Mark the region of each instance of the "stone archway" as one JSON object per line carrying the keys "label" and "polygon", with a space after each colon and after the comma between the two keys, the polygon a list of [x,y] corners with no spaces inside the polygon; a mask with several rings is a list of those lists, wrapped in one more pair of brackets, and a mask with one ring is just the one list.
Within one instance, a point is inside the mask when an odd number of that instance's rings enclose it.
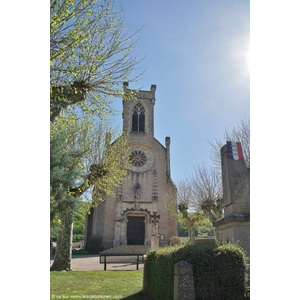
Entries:
{"label": "stone archway", "polygon": [[132,245],[145,245],[150,244],[150,242],[152,231],[152,223],[148,212],[135,210],[129,210],[124,215],[124,226],[122,226],[121,233],[122,239],[125,244]]}

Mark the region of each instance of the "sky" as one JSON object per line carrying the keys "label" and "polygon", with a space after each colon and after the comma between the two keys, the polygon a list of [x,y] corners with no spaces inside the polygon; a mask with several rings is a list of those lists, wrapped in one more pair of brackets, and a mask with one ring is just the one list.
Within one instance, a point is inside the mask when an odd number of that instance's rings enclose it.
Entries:
{"label": "sky", "polygon": [[[156,138],[163,144],[166,136],[171,136],[171,175],[175,181],[191,172],[196,162],[209,162],[209,141],[217,137],[222,137],[225,128],[231,128],[240,123],[240,119],[250,118],[250,68],[249,64],[250,42],[250,2],[245,0],[192,0],[184,1],[154,0],[150,1],[142,0],[115,0],[115,6],[116,10],[121,4],[125,12],[125,27],[130,27],[131,31],[143,27],[140,35],[140,42],[137,49],[141,56],[146,55],[139,68],[146,71],[141,81],[129,84],[129,88],[136,89],[150,90],[151,83],[156,85],[155,123],[154,132]],[[119,114],[114,122],[122,127],[122,118]],[[118,101],[117,108],[122,109],[121,101]]]}
{"label": "sky", "polygon": [[[155,125],[155,136],[163,145],[166,136],[171,136],[171,175],[175,181],[191,171],[196,162],[209,162],[209,140],[222,136],[225,128],[231,128],[239,123],[241,119],[250,118],[250,68],[249,63],[250,41],[250,1],[238,0],[225,1],[219,0],[159,1],[155,0],[149,1],[120,0],[115,2],[116,9],[122,3],[125,19],[125,26],[129,26],[132,30],[143,27],[140,36],[140,42],[137,49],[141,56],[147,54],[140,66],[141,70],[145,69],[145,73],[139,82],[129,84],[129,89],[141,88],[149,91],[151,84],[156,84]],[[115,120],[122,127],[122,119],[120,115]],[[121,103],[119,102],[119,107],[121,111]]]}

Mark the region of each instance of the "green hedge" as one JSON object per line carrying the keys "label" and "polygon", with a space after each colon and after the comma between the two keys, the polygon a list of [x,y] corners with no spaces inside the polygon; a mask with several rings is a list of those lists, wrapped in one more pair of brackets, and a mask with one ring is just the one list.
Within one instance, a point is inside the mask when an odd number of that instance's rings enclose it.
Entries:
{"label": "green hedge", "polygon": [[172,246],[177,245],[181,245],[182,243],[181,238],[177,236],[172,236],[170,239],[170,243],[168,243]]}
{"label": "green hedge", "polygon": [[238,246],[233,244],[215,245],[197,245],[176,246],[165,247],[154,250],[150,250],[147,254],[147,258],[145,264],[145,273],[147,284],[147,289],[149,300],[155,299],[173,300],[174,278],[174,264],[182,260],[184,260],[192,264],[193,268],[196,291],[196,298],[203,300],[219,300],[228,299],[232,300],[245,299],[247,278],[246,271],[247,264],[245,255],[242,249]]}

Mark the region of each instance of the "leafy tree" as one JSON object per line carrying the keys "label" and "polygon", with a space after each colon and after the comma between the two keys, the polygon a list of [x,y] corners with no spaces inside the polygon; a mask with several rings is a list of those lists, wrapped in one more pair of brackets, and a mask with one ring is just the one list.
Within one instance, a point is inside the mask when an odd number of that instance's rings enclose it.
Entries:
{"label": "leafy tree", "polygon": [[192,199],[194,195],[188,180],[179,180],[177,184],[177,195],[178,209],[185,221],[188,228],[189,243],[194,245],[195,241],[195,231],[194,227],[196,222],[199,221],[200,215],[196,214],[189,214],[188,212],[189,204]]}
{"label": "leafy tree", "polygon": [[[194,225],[195,233],[195,237],[210,236],[211,236],[212,229],[213,227],[209,219],[207,218],[202,218]],[[188,228],[185,220],[182,216],[182,214],[178,214],[178,236],[181,237],[188,237]],[[190,212],[188,213],[192,214],[194,213]]]}
{"label": "leafy tree", "polygon": [[[69,235],[58,226],[61,222],[62,227],[70,226],[72,232],[72,212],[74,211],[76,203],[76,198],[71,194],[69,192],[70,187],[75,186],[77,181],[80,177],[80,173],[76,161],[82,157],[82,154],[76,150],[67,149],[65,145],[65,135],[61,133],[53,137],[50,142],[50,219],[52,231],[52,235],[58,234],[58,240],[60,240],[59,244],[57,245],[58,249],[66,249],[64,255],[71,255],[71,250],[72,234],[70,233]],[[59,251],[59,256],[55,256],[55,259],[62,259],[63,255]],[[64,241],[67,247],[63,248],[60,241]]]}
{"label": "leafy tree", "polygon": [[[73,235],[73,243],[76,242],[82,241],[83,239],[84,234],[85,230],[85,226],[87,211],[90,206],[90,203],[83,201],[78,201],[77,205],[75,207],[74,214]],[[57,239],[60,227],[60,220],[57,215],[55,218],[50,221],[50,238],[52,241]]]}
{"label": "leafy tree", "polygon": [[[181,237],[188,237],[188,229],[186,223],[181,214],[178,214],[177,225],[178,223],[178,236]],[[197,231],[196,234],[197,236]]]}
{"label": "leafy tree", "polygon": [[[75,170],[78,174],[76,182],[64,181],[64,177],[59,177],[65,187],[62,192],[59,189],[60,185],[51,188],[51,195],[53,210],[57,214],[60,221],[60,228],[57,240],[57,248],[55,258],[51,270],[71,270],[71,252],[73,221],[74,215],[78,201],[83,197],[87,200],[89,200],[91,205],[97,206],[100,201],[103,201],[108,194],[113,194],[114,187],[118,186],[127,175],[128,161],[129,154],[126,137],[122,136],[117,138],[115,142],[111,144],[111,138],[116,136],[112,134],[110,129],[106,128],[109,133],[105,134],[104,124],[99,122],[98,126],[87,127],[78,134],[73,136],[72,132],[68,135],[73,137],[70,142],[65,140],[63,141],[62,146],[68,154],[75,151],[84,150],[79,160],[76,156],[70,165],[59,165],[58,168],[62,169],[61,173]],[[77,129],[77,123],[69,129]],[[63,194],[60,199],[57,195],[57,188],[59,191],[59,195]],[[80,137],[83,133],[84,138]]]}
{"label": "leafy tree", "polygon": [[184,219],[186,223],[188,231],[189,241],[190,244],[195,244],[195,229],[196,223],[200,220],[201,216],[200,214],[190,213],[188,211],[189,206],[185,203],[180,203],[178,207],[179,211]]}
{"label": "leafy tree", "polygon": [[118,87],[124,81],[133,81],[138,79],[141,74],[130,78],[130,73],[137,68],[140,61],[134,52],[138,42],[137,34],[139,30],[132,34],[124,29],[124,18],[121,11],[116,13],[113,9],[113,2],[109,0],[98,1],[94,0],[50,0],[50,13],[51,17],[50,28],[50,115],[51,121],[57,120],[58,116],[62,118],[61,122],[71,122],[76,116],[63,116],[62,113],[70,106],[78,106],[84,111],[81,113],[93,115],[102,110],[109,104],[108,97],[112,96],[119,97],[124,96],[123,90]]}
{"label": "leafy tree", "polygon": [[195,243],[195,228],[196,224],[204,219],[204,215],[198,213],[193,211],[189,211],[189,206],[191,202],[193,197],[195,196],[191,185],[189,179],[184,180],[179,180],[177,183],[177,187],[176,194],[171,191],[168,194],[167,204],[169,210],[174,209],[172,206],[174,197],[177,197],[178,208],[176,208],[176,214],[178,209],[187,227],[190,245]]}
{"label": "leafy tree", "polygon": [[214,228],[210,221],[204,224],[198,224],[199,226],[197,230],[198,230],[199,234],[198,236],[203,237],[214,237]]}
{"label": "leafy tree", "polygon": [[[77,202],[83,197],[93,199],[93,205],[97,205],[101,201],[124,179],[127,174],[128,154],[125,135],[119,138],[111,144],[113,137],[111,128],[106,128],[106,121],[111,113],[111,105],[110,96],[133,97],[117,87],[124,81],[135,81],[139,76],[129,78],[130,73],[135,70],[139,62],[134,52],[138,42],[137,32],[131,34],[123,29],[124,21],[122,12],[113,12],[112,1],[106,0],[100,2],[92,0],[51,0],[50,5],[51,20],[50,25],[50,101],[51,141],[63,133],[65,137],[65,141],[60,141],[60,145],[64,150],[66,155],[70,155],[72,162],[57,166],[57,175],[72,172],[78,176],[68,180],[58,176],[58,184],[51,186],[51,208],[52,220],[56,217],[60,224],[59,229],[56,255],[51,270],[67,270],[71,268],[71,248],[73,220]],[[79,153],[78,157],[72,153]]]}
{"label": "leafy tree", "polygon": [[212,162],[214,166],[221,170],[221,160],[220,151],[226,142],[227,141],[237,142],[241,142],[242,147],[245,161],[247,166],[250,167],[250,119],[241,120],[239,124],[231,129],[225,129],[224,133],[222,138],[219,137],[213,140],[209,141],[210,145],[210,157]]}
{"label": "leafy tree", "polygon": [[76,150],[72,150],[66,149],[65,144],[65,134],[57,134],[50,142],[50,211],[50,221],[53,221],[59,211],[64,211],[70,207],[74,207],[76,199],[75,197],[69,193],[70,186],[75,186],[77,181],[80,177],[80,173],[77,167],[75,162],[81,158],[83,154]]}
{"label": "leafy tree", "polygon": [[[197,223],[203,223],[207,225],[211,225],[218,219],[222,217],[223,213],[222,186],[219,174],[216,168],[210,167],[204,163],[200,164],[198,163],[195,167],[193,173],[188,177],[177,182],[177,202],[179,203],[178,208],[186,224],[188,229],[189,243],[193,244],[195,241],[195,228]],[[174,195],[169,196],[170,200]],[[216,236],[218,239],[217,233]]]}

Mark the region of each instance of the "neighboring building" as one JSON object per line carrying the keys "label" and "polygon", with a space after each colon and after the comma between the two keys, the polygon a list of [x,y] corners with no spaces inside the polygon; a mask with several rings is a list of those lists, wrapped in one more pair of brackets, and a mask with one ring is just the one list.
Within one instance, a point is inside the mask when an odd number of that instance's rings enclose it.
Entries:
{"label": "neighboring building", "polygon": [[[152,85],[150,91],[138,91],[135,100],[123,101],[123,134],[128,134],[128,140],[131,150],[131,165],[128,179],[116,189],[115,197],[108,196],[106,200],[97,207],[93,209],[87,219],[86,234],[86,239],[92,235],[101,235],[103,239],[103,245],[104,249],[115,247],[121,245],[149,245],[154,231],[153,225],[154,217],[154,213],[159,216],[159,221],[156,229],[160,238],[160,245],[168,243],[171,236],[177,235],[177,221],[176,217],[172,216],[167,208],[167,191],[176,191],[175,186],[170,177],[170,138],[166,137],[164,147],[154,136],[154,116],[155,94],[156,86]],[[124,83],[124,87],[125,91],[130,92],[128,88],[128,83]],[[176,205],[176,197],[174,197],[174,205]]]}

